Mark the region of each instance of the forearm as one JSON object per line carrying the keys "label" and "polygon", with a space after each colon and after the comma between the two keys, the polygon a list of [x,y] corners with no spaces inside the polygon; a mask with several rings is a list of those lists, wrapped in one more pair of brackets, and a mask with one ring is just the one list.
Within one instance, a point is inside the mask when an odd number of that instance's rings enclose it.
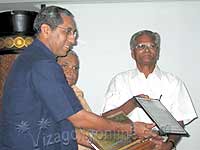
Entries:
{"label": "forearm", "polygon": [[125,113],[127,115],[133,110],[137,107],[136,100],[135,102],[134,97],[130,99],[125,103],[119,107],[116,108],[102,114],[103,117],[105,117],[116,113],[121,111]]}
{"label": "forearm", "polygon": [[123,132],[128,134],[132,134],[134,133],[139,136],[142,137],[150,137],[150,136],[154,137],[158,137],[158,135],[152,131],[152,128],[156,125],[154,124],[148,124],[141,122],[137,122],[131,123],[133,122],[126,123],[122,123],[109,120],[99,116],[93,113],[85,111],[86,110],[82,110],[77,113],[67,118],[75,127],[88,129],[92,129],[100,131],[112,131]]}
{"label": "forearm", "polygon": [[131,133],[131,127],[130,123],[121,123],[112,121],[104,118],[93,113],[85,111],[86,110],[81,110],[81,111],[74,115],[73,115],[67,119],[70,120],[72,122],[75,127],[82,128],[98,130],[103,131],[101,130],[106,130],[119,131],[124,132]]}

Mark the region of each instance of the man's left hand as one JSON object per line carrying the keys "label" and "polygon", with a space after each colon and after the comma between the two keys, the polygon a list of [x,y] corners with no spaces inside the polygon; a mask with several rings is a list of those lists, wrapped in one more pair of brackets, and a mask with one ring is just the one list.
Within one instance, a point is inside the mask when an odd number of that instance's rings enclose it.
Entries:
{"label": "man's left hand", "polygon": [[161,141],[157,142],[156,140],[153,140],[151,141],[155,143],[155,146],[153,150],[172,150],[173,146],[170,142],[159,142]]}

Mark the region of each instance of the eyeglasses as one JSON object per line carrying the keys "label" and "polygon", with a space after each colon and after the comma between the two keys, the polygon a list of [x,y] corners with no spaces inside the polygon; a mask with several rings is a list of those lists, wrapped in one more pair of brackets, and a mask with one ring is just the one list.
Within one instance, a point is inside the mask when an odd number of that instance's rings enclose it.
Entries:
{"label": "eyeglasses", "polygon": [[78,35],[77,30],[73,30],[73,29],[69,27],[70,28],[66,28],[61,26],[55,26],[62,29],[66,32],[66,36],[73,35],[76,39]]}
{"label": "eyeglasses", "polygon": [[75,71],[79,71],[80,68],[79,65],[75,65],[75,66],[69,64],[69,63],[65,63],[60,66],[65,70],[66,69],[71,69]]}
{"label": "eyeglasses", "polygon": [[146,50],[147,49],[152,50],[156,50],[156,48],[157,48],[155,44],[151,43],[139,43],[141,44],[137,44],[135,47],[135,49],[139,50],[140,51]]}

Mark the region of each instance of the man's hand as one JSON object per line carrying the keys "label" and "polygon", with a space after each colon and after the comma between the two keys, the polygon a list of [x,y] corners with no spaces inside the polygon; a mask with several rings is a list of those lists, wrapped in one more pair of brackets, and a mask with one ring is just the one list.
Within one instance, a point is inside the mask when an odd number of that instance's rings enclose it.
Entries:
{"label": "man's hand", "polygon": [[162,139],[162,137],[161,137],[156,133],[153,131],[152,130],[153,127],[155,127],[155,124],[153,123],[150,124],[142,122],[134,122],[134,130],[136,135],[143,138],[143,137],[145,138],[152,137],[156,139],[157,141],[161,141]]}
{"label": "man's hand", "polygon": [[153,150],[170,150],[174,147],[173,146],[170,142],[161,142],[154,139],[150,140],[154,143],[155,143],[155,146]]}
{"label": "man's hand", "polygon": [[138,94],[140,95],[136,95],[136,97],[140,97],[146,99],[146,100],[150,100],[151,99],[148,95],[142,94]]}

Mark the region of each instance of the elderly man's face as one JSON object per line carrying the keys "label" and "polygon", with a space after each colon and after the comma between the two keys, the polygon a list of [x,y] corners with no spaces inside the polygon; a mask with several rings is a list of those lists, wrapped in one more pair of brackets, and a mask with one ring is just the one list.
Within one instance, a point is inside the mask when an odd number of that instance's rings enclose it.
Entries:
{"label": "elderly man's face", "polygon": [[135,48],[133,49],[132,50],[132,56],[135,60],[137,64],[142,65],[155,65],[157,61],[158,57],[158,51],[154,41],[150,36],[144,34],[144,35],[139,36],[136,40],[137,40],[137,44]]}
{"label": "elderly man's face", "polygon": [[75,85],[78,79],[79,71],[79,61],[76,55],[70,54],[66,55],[68,56],[63,57],[59,57],[58,60],[58,64],[60,64],[64,71],[65,76],[68,82],[68,83],[70,86]]}
{"label": "elderly man's face", "polygon": [[[45,43],[50,50],[52,51],[55,56],[65,56],[67,53],[76,42],[77,34],[76,26],[74,20],[71,16],[62,16],[63,22],[64,20],[63,24],[58,25],[54,30],[52,30],[46,34],[47,38],[46,43]],[[45,33],[45,30],[44,31]]]}

